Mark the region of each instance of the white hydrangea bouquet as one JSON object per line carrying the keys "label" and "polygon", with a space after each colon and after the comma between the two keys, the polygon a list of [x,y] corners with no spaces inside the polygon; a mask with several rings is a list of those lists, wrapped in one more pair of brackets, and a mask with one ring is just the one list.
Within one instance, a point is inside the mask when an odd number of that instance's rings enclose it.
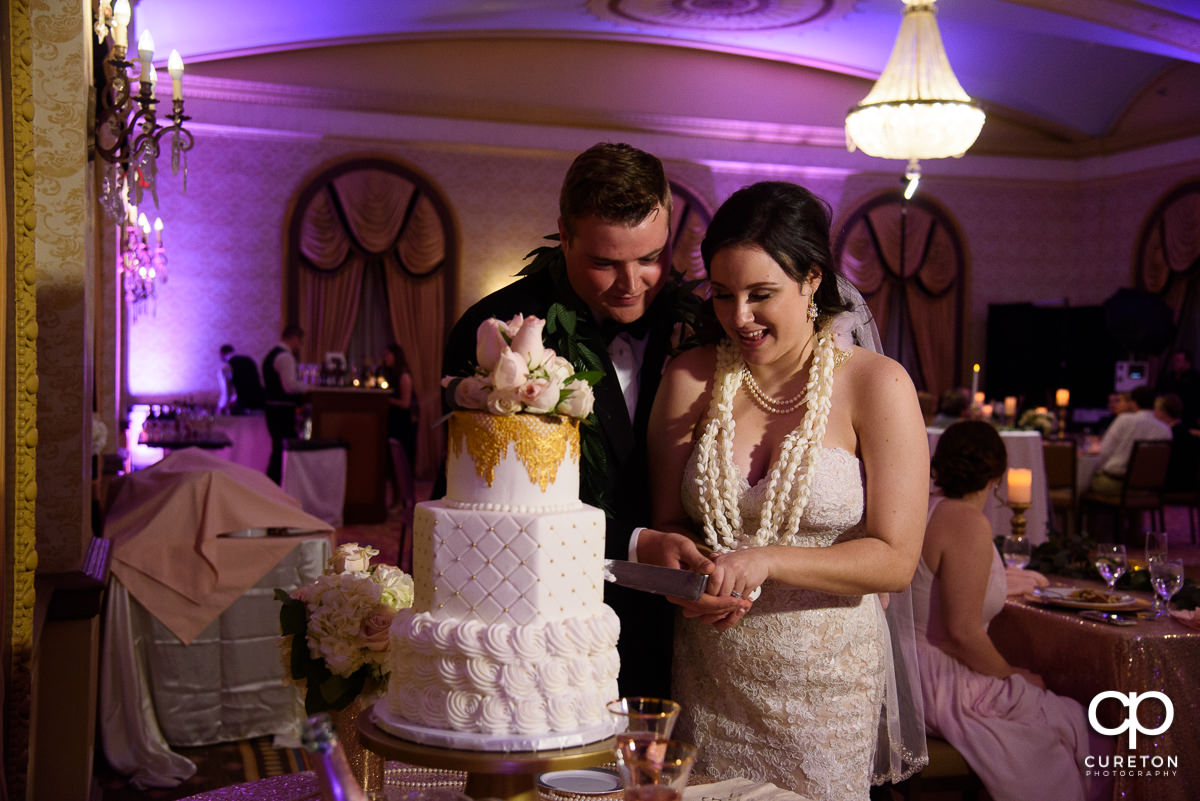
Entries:
{"label": "white hydrangea bouquet", "polygon": [[389,629],[397,611],[412,605],[413,578],[393,565],[370,565],[370,559],[379,553],[376,549],[349,543],[338,546],[324,575],[290,593],[277,589],[274,597],[282,602],[280,621],[285,665],[291,678],[306,685],[305,707],[308,715],[324,711],[345,709],[368,685],[382,689],[386,683],[388,670]]}
{"label": "white hydrangea bouquet", "polygon": [[485,411],[494,415],[525,413],[566,416],[579,419],[587,418],[592,412],[594,401],[592,386],[603,374],[597,371],[577,371],[571,362],[543,344],[544,319],[518,314],[507,322],[494,318],[486,319],[477,329],[475,374],[465,377],[445,377],[442,386],[452,389],[454,405],[461,409]]}

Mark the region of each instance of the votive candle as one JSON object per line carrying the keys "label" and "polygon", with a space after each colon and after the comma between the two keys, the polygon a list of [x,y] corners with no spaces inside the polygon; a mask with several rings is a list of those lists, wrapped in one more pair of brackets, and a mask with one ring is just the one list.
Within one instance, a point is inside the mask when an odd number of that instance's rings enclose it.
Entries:
{"label": "votive candle", "polygon": [[1029,504],[1031,500],[1032,470],[1025,468],[1009,468],[1007,474],[1008,496],[1010,503],[1021,504]]}
{"label": "votive candle", "polygon": [[985,401],[985,393],[981,391],[974,393],[973,398],[974,405],[978,407],[983,405]]}
{"label": "votive candle", "polygon": [[984,403],[981,408],[982,414],[983,419],[988,420],[992,419],[994,408],[992,404]]}

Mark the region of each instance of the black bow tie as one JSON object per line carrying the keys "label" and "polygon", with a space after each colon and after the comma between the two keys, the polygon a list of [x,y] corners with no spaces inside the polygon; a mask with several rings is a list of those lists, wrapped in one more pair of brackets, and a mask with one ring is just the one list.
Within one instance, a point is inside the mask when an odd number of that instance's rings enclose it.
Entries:
{"label": "black bow tie", "polygon": [[601,334],[606,344],[610,344],[616,336],[623,333],[636,340],[644,339],[649,332],[650,324],[649,314],[644,314],[638,320],[628,323],[623,323],[610,319],[602,321],[600,325]]}

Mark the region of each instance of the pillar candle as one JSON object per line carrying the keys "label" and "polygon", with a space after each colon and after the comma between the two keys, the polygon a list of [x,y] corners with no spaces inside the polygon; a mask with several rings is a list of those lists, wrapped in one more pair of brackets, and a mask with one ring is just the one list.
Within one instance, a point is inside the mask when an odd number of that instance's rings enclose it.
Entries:
{"label": "pillar candle", "polygon": [[1069,405],[1069,390],[1065,388],[1061,388],[1056,391],[1055,399],[1056,397],[1056,405],[1060,407],[1065,407]]}
{"label": "pillar candle", "polygon": [[991,420],[993,413],[993,404],[982,404],[982,416],[984,420]]}
{"label": "pillar candle", "polygon": [[978,407],[983,405],[985,401],[985,393],[981,391],[973,393],[973,404]]}
{"label": "pillar candle", "polygon": [[1004,400],[1004,413],[1007,418],[1015,418],[1017,409],[1017,398],[1014,396],[1007,396]]}
{"label": "pillar candle", "polygon": [[979,383],[980,367],[978,363],[973,364],[971,392],[974,398],[979,391],[978,387]]}
{"label": "pillar candle", "polygon": [[1031,498],[1032,470],[1023,468],[1009,468],[1007,474],[1008,496],[1010,503],[1030,504]]}

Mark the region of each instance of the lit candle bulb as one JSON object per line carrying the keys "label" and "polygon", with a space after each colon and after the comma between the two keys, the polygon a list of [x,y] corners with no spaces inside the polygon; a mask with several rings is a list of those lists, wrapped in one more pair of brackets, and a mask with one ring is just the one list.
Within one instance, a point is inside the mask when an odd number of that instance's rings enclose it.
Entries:
{"label": "lit candle bulb", "polygon": [[143,232],[145,237],[148,239],[151,228],[148,220],[144,212],[139,214],[138,219],[138,226]]}
{"label": "lit candle bulb", "polygon": [[1031,500],[1032,470],[1025,468],[1010,468],[1007,472],[1007,485],[1009,502],[1019,504],[1029,504]]}
{"label": "lit candle bulb", "polygon": [[1034,409],[1035,414],[1044,415],[1048,414],[1048,409],[1044,406],[1039,406]]}
{"label": "lit candle bulb", "polygon": [[149,72],[149,79],[151,91],[153,90],[157,82],[157,75],[156,68],[151,64]]}
{"label": "lit candle bulb", "polygon": [[155,233],[157,246],[161,247],[162,241],[162,231],[164,226],[161,217],[157,217],[153,226]]}
{"label": "lit candle bulb", "polygon": [[1065,388],[1059,388],[1056,392],[1056,405],[1060,407],[1065,407],[1069,405],[1069,390]]}
{"label": "lit candle bulb", "polygon": [[115,24],[113,31],[114,46],[122,51],[120,55],[123,56],[128,44],[127,31],[128,25],[131,18],[131,9],[128,0],[117,0],[113,7],[113,20]]}
{"label": "lit candle bulb", "polygon": [[182,94],[181,83],[184,70],[184,63],[177,49],[172,49],[168,63],[168,69],[172,82],[172,98],[177,101],[182,99]]}
{"label": "lit candle bulb", "polygon": [[151,86],[152,61],[154,53],[154,41],[149,29],[142,32],[138,40],[138,57],[140,64],[140,80],[145,86],[149,80]]}

